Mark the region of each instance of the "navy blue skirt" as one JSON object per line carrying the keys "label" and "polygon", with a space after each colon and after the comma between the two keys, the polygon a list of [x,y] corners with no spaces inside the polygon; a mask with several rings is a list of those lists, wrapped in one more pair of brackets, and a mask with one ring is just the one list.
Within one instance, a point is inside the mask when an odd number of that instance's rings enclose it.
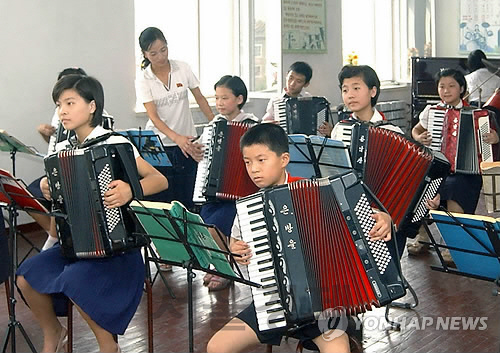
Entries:
{"label": "navy blue skirt", "polygon": [[443,207],[447,207],[444,201],[448,200],[452,200],[458,203],[467,214],[474,214],[478,203],[482,186],[482,175],[472,175],[457,173],[448,176],[445,181],[441,186],[439,191]]}
{"label": "navy blue skirt", "polygon": [[[263,332],[259,331],[254,302],[252,301],[250,305],[237,315],[236,317],[244,322],[255,332],[260,343],[263,344],[280,345],[282,339],[285,335],[285,330],[267,331]],[[300,341],[306,349],[311,350],[320,350],[313,341],[314,338],[322,335],[322,331],[319,329],[317,321],[303,326],[291,333],[290,336]],[[348,324],[345,332],[348,336],[352,336],[361,342],[362,338],[362,326],[360,322],[352,316],[348,316]]]}
{"label": "navy blue skirt", "polygon": [[142,297],[145,269],[140,249],[133,250],[118,256],[102,259],[71,260],[62,256],[59,244],[24,261],[18,269],[17,275],[22,275],[37,292],[52,295],[55,310],[58,317],[67,315],[68,297],[93,319],[99,326],[113,334],[123,334],[135,313]]}
{"label": "navy blue skirt", "polygon": [[234,201],[216,201],[214,202],[206,203],[201,207],[200,214],[203,220],[207,224],[214,225],[227,237],[231,236],[232,227],[236,216],[236,206]]}

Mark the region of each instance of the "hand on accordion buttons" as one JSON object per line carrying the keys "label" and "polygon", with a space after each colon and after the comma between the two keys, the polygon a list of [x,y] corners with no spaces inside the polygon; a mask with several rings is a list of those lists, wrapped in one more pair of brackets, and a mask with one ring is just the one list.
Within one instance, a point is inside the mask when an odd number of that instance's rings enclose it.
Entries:
{"label": "hand on accordion buttons", "polygon": [[45,199],[46,198],[47,200],[51,200],[51,198],[49,186],[47,177],[43,177],[40,181],[40,188]]}
{"label": "hand on accordion buttons", "polygon": [[392,220],[388,213],[383,212],[379,212],[372,215],[376,222],[369,234],[370,236],[370,240],[374,241],[379,240],[389,241],[391,238],[391,230]]}
{"label": "hand on accordion buttons", "polygon": [[499,142],[499,137],[496,131],[492,129],[491,128],[489,133],[482,134],[484,135],[482,137],[484,142],[491,144],[495,144]]}
{"label": "hand on accordion buttons", "polygon": [[235,256],[234,258],[237,263],[244,265],[248,265],[252,256],[252,253],[248,244],[245,242],[241,240],[237,240],[233,242],[231,242],[230,249],[231,253],[236,254],[242,256]]}
{"label": "hand on accordion buttons", "polygon": [[428,209],[435,210],[439,208],[440,204],[440,194],[438,193],[433,199],[429,200],[426,201],[426,206]]}
{"label": "hand on accordion buttons", "polygon": [[129,202],[133,196],[132,191],[129,184],[123,181],[119,180],[114,180],[108,184],[108,191],[104,195],[104,199],[103,204],[109,208],[114,208],[122,206]]}
{"label": "hand on accordion buttons", "polygon": [[333,129],[333,127],[329,122],[325,122],[318,128],[318,132],[324,136],[331,136],[331,133]]}

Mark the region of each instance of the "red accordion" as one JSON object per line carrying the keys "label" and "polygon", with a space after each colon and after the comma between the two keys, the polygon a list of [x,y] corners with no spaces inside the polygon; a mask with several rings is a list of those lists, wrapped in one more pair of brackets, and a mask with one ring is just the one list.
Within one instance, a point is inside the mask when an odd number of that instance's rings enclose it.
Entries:
{"label": "red accordion", "polygon": [[469,108],[455,109],[446,109],[438,107],[432,107],[429,111],[429,119],[428,130],[431,135],[431,148],[437,151],[441,151],[449,161],[451,165],[451,172],[457,172],[469,174],[480,174],[480,165],[482,161],[491,162],[494,160],[492,145],[483,141],[482,134],[490,132],[490,111],[483,109],[473,109]]}
{"label": "red accordion", "polygon": [[371,126],[365,123],[355,123],[352,132],[351,153],[354,168],[360,172],[363,180],[387,210],[398,227],[406,224],[419,222],[426,214],[428,210],[425,205],[425,201],[435,197],[442,182],[449,172],[450,165],[441,153],[432,151],[425,146],[412,142],[400,134],[386,129]]}
{"label": "red accordion", "polygon": [[204,146],[204,155],[202,160],[198,166],[193,197],[193,201],[198,203],[213,199],[235,200],[256,192],[258,188],[249,177],[246,169],[240,149],[239,143],[241,136],[253,125],[248,123],[228,121],[224,119],[205,127],[202,135],[201,142]]}

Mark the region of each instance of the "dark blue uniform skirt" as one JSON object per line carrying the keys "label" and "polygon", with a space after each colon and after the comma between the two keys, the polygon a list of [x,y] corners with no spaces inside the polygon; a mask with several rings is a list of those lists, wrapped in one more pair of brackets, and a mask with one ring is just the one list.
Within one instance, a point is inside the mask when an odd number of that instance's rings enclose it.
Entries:
{"label": "dark blue uniform skirt", "polygon": [[228,237],[231,236],[232,227],[236,216],[236,205],[234,201],[216,201],[214,202],[206,203],[201,207],[200,214],[203,220],[207,224],[211,224],[216,225],[221,232]]}
{"label": "dark blue uniform skirt", "polygon": [[472,175],[457,173],[448,176],[440,188],[441,200],[445,207],[444,201],[449,200],[453,200],[458,203],[467,214],[474,214],[478,203],[482,186],[482,175]]}
{"label": "dark blue uniform skirt", "polygon": [[143,260],[139,249],[130,251],[124,254],[104,259],[70,260],[62,256],[59,244],[23,262],[19,268],[16,274],[24,276],[28,283],[39,293],[52,294],[55,312],[59,316],[67,315],[67,298],[70,298],[101,327],[113,334],[123,334],[136,311],[142,295],[145,272]]}

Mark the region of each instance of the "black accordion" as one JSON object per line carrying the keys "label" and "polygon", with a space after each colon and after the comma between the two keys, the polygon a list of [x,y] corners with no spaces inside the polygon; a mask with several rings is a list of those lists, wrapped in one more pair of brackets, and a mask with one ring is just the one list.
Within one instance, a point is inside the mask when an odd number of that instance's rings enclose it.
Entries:
{"label": "black accordion", "polygon": [[134,197],[142,199],[142,190],[131,144],[127,143],[90,146],[86,148],[60,151],[45,158],[44,162],[56,219],[57,231],[64,256],[71,258],[99,258],[112,256],[143,245],[144,241],[141,237],[134,235],[135,227],[133,219],[127,210],[126,206],[115,208],[107,208],[103,203],[103,196],[108,190],[109,183],[114,180],[122,180],[130,184]]}
{"label": "black accordion", "polygon": [[298,97],[294,98],[285,98],[274,103],[274,113],[275,119],[284,130],[289,134],[294,134],[317,135],[318,128],[325,122],[328,122],[330,118],[330,105],[326,98],[322,97]]}
{"label": "black accordion", "polygon": [[364,123],[352,123],[352,131],[350,151],[354,169],[358,171],[362,179],[390,214],[395,224],[399,227],[419,222],[427,213],[426,201],[435,197],[441,184],[449,173],[450,164],[441,153],[432,151],[425,146],[409,140],[399,133]]}
{"label": "black accordion", "polygon": [[313,180],[303,180],[265,190],[237,201],[237,215],[243,240],[248,243],[253,253],[248,269],[250,280],[263,286],[251,288],[260,331],[291,328],[312,322],[326,309],[337,309],[351,315],[364,312],[374,306],[382,306],[405,295],[398,258],[393,248],[382,240],[371,241],[368,234],[375,223],[366,190],[352,171],[340,176]]}
{"label": "black accordion", "polygon": [[198,203],[216,199],[233,200],[252,194],[257,191],[258,187],[252,181],[247,172],[239,146],[240,138],[253,124],[242,122],[234,122],[223,119],[205,127],[201,138],[201,142],[204,147],[204,155],[198,166],[193,196],[193,202]]}

